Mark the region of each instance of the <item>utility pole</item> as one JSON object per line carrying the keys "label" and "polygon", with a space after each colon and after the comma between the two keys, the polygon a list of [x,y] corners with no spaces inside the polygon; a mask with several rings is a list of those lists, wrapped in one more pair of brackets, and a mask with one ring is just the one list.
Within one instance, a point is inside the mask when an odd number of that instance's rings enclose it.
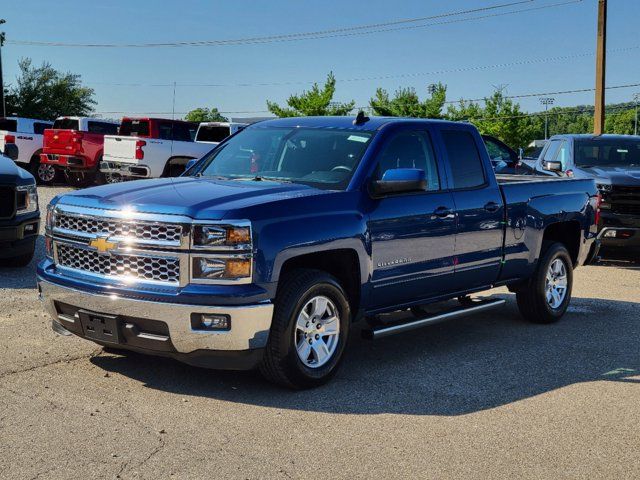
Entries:
{"label": "utility pole", "polygon": [[637,93],[633,95],[633,99],[635,103],[635,118],[634,135],[638,135],[638,104],[640,100],[640,93]]}
{"label": "utility pole", "polygon": [[594,135],[600,135],[604,132],[605,116],[605,84],[606,62],[606,35],[607,13],[607,0],[598,0],[598,7],[597,41],[596,58],[596,81],[595,100],[594,123]]}
{"label": "utility pole", "polygon": [[549,105],[553,105],[555,98],[551,97],[544,97],[539,99],[540,103],[545,106],[545,140],[549,139],[548,138],[548,109]]}
{"label": "utility pole", "polygon": [[[4,91],[4,87],[2,65],[2,56],[1,54],[5,39],[5,32],[0,32],[0,106],[2,114],[1,116],[4,117],[6,116],[6,108]],[[0,25],[1,25],[7,22],[3,19],[0,19]]]}

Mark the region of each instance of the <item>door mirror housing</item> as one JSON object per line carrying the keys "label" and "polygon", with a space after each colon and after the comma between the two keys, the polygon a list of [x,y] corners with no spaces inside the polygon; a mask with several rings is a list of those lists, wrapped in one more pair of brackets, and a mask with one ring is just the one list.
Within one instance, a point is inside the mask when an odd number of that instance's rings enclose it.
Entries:
{"label": "door mirror housing", "polygon": [[543,164],[543,169],[548,171],[557,172],[562,172],[563,170],[562,163],[558,161],[544,161]]}
{"label": "door mirror housing", "polygon": [[427,181],[425,171],[421,169],[409,168],[399,168],[395,169],[390,169],[385,172],[381,180],[372,181],[371,192],[375,197],[393,194],[413,192],[426,190]]}
{"label": "door mirror housing", "polygon": [[195,158],[194,159],[190,159],[187,163],[185,167],[185,171],[189,170],[192,167],[200,160]]}

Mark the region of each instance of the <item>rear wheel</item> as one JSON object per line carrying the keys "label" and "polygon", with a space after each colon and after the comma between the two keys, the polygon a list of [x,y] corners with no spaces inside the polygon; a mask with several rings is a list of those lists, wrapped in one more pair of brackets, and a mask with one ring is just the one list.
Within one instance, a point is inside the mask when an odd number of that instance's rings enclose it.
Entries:
{"label": "rear wheel", "polygon": [[38,184],[43,185],[51,185],[55,182],[57,175],[56,169],[53,165],[41,163],[39,154],[35,154],[32,158],[30,162],[30,167],[31,172],[35,177]]}
{"label": "rear wheel", "polygon": [[289,273],[278,293],[270,335],[260,370],[264,377],[275,383],[295,389],[311,388],[327,382],[337,371],[347,342],[351,314],[345,292],[335,278],[328,274],[317,270],[297,270]]}
{"label": "rear wheel", "polygon": [[573,264],[569,253],[564,245],[560,243],[552,243],[546,245],[539,261],[536,271],[527,284],[516,292],[517,303],[520,311],[524,318],[534,323],[552,323],[558,321],[565,313],[570,303],[573,279]]}

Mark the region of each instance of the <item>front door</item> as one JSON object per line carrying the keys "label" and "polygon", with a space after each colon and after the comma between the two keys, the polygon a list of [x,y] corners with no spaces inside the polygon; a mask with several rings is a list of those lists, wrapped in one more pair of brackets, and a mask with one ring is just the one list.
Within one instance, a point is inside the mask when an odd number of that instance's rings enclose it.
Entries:
{"label": "front door", "polygon": [[393,134],[387,141],[380,154],[375,176],[379,180],[389,168],[419,168],[425,171],[427,179],[427,190],[423,192],[391,195],[375,200],[368,221],[372,252],[372,278],[371,303],[376,309],[401,305],[405,303],[434,297],[445,292],[453,274],[454,239],[455,233],[455,214],[452,194],[444,189],[444,169],[436,160],[429,132],[425,130],[406,130]]}

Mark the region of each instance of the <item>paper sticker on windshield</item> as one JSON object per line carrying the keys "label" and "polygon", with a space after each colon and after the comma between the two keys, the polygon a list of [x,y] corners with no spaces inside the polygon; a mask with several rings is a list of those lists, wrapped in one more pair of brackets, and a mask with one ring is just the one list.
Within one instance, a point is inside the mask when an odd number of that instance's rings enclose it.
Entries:
{"label": "paper sticker on windshield", "polygon": [[617,153],[628,153],[628,150],[626,149],[617,149]]}
{"label": "paper sticker on windshield", "polygon": [[354,141],[358,142],[365,143],[367,142],[369,138],[367,137],[355,135],[350,135],[348,138],[349,141]]}

